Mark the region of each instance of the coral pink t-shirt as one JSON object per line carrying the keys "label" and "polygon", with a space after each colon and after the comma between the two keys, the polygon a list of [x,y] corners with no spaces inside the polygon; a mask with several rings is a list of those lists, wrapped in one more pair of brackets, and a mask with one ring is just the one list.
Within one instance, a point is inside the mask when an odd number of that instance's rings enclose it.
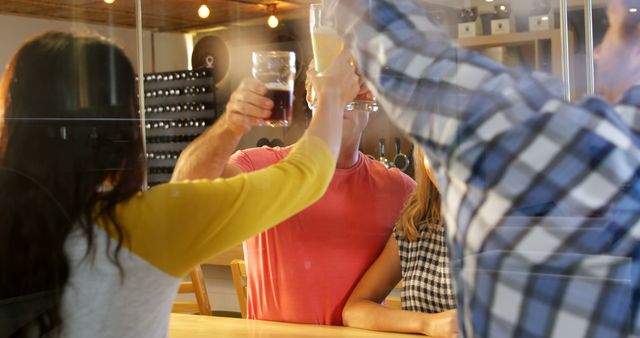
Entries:
{"label": "coral pink t-shirt", "polygon": [[[321,199],[311,206],[275,227],[244,242],[244,252],[247,271],[248,317],[254,319],[330,325],[342,325],[341,313],[345,303],[356,284],[384,247],[406,198],[415,187],[415,181],[397,169],[387,169],[380,163],[360,153],[357,163],[349,169],[337,169],[327,192]],[[245,172],[264,168],[285,158],[291,148],[274,148],[262,147],[235,152],[230,161]]]}

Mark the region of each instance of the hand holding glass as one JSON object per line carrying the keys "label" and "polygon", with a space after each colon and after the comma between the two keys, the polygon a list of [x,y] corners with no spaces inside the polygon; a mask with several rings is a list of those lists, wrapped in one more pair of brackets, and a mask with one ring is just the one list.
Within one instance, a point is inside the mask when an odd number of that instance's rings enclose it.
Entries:
{"label": "hand holding glass", "polygon": [[294,83],[296,71],[295,62],[296,58],[294,52],[278,51],[267,51],[263,52],[254,52],[252,56],[253,64],[252,73],[254,78],[263,83],[268,90],[266,96],[270,98],[274,103],[271,115],[265,122],[270,126],[275,127],[289,126],[291,124],[292,112]]}

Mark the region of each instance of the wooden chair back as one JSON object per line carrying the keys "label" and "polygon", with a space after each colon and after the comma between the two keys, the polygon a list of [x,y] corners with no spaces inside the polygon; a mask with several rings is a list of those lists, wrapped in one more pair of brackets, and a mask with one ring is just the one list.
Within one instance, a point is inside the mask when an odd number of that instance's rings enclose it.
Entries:
{"label": "wooden chair back", "polygon": [[212,316],[212,311],[209,300],[205,282],[201,267],[198,265],[189,275],[191,280],[187,282],[182,282],[179,287],[178,294],[187,294],[192,293],[195,297],[195,302],[175,301],[172,308],[172,312],[198,314]]}
{"label": "wooden chair back", "polygon": [[247,318],[247,275],[244,260],[234,259],[230,264],[233,279],[236,291],[237,298],[240,306],[241,314],[242,318]]}

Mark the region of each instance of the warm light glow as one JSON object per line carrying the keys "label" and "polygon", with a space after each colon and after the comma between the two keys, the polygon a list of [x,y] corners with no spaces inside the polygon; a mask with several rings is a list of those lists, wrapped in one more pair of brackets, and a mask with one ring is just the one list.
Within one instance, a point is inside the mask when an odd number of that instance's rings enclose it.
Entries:
{"label": "warm light glow", "polygon": [[549,17],[548,16],[544,16],[540,19],[543,21],[548,21],[549,19]]}
{"label": "warm light glow", "polygon": [[634,13],[638,12],[638,9],[636,8],[630,8],[629,11],[630,13]]}
{"label": "warm light glow", "polygon": [[487,2],[492,2],[495,0],[484,0]]}
{"label": "warm light glow", "polygon": [[499,8],[501,9],[499,10],[505,11],[506,10],[506,6],[505,5],[501,5]]}
{"label": "warm light glow", "polygon": [[279,23],[279,19],[274,15],[270,15],[267,21],[268,26],[273,29],[274,28],[278,27]]}
{"label": "warm light glow", "polygon": [[198,14],[201,18],[205,19],[206,18],[210,15],[210,10],[207,5],[203,3],[199,8],[198,10]]}
{"label": "warm light glow", "polygon": [[276,15],[276,11],[277,7],[276,3],[266,4],[266,9],[269,15],[267,22],[268,26],[273,29],[275,29],[279,24],[279,20]]}
{"label": "warm light glow", "polygon": [[191,57],[190,56],[192,55],[194,48],[194,35],[191,33],[187,34],[184,34],[184,37],[186,49],[186,59],[188,62],[188,69],[191,70],[193,69]]}
{"label": "warm light glow", "polygon": [[114,0],[104,0],[105,3],[110,4],[112,4],[116,1]]}

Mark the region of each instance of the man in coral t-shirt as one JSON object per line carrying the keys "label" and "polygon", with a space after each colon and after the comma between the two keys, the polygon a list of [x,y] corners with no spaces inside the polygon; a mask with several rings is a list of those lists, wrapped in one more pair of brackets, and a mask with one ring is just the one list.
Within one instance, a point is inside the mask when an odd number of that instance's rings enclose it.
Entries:
{"label": "man in coral t-shirt", "polygon": [[[248,318],[255,319],[330,325],[342,325],[342,310],[348,297],[360,278],[382,250],[406,199],[415,186],[415,181],[397,169],[389,169],[358,151],[358,146],[369,117],[369,112],[365,110],[345,110],[344,115],[343,137],[335,174],[326,194],[313,205],[273,228],[244,242],[244,251],[247,274]],[[281,160],[289,153],[291,147],[263,147],[238,151],[232,156],[223,175],[228,176],[264,168]],[[371,94],[364,86],[356,99],[372,99]]]}

